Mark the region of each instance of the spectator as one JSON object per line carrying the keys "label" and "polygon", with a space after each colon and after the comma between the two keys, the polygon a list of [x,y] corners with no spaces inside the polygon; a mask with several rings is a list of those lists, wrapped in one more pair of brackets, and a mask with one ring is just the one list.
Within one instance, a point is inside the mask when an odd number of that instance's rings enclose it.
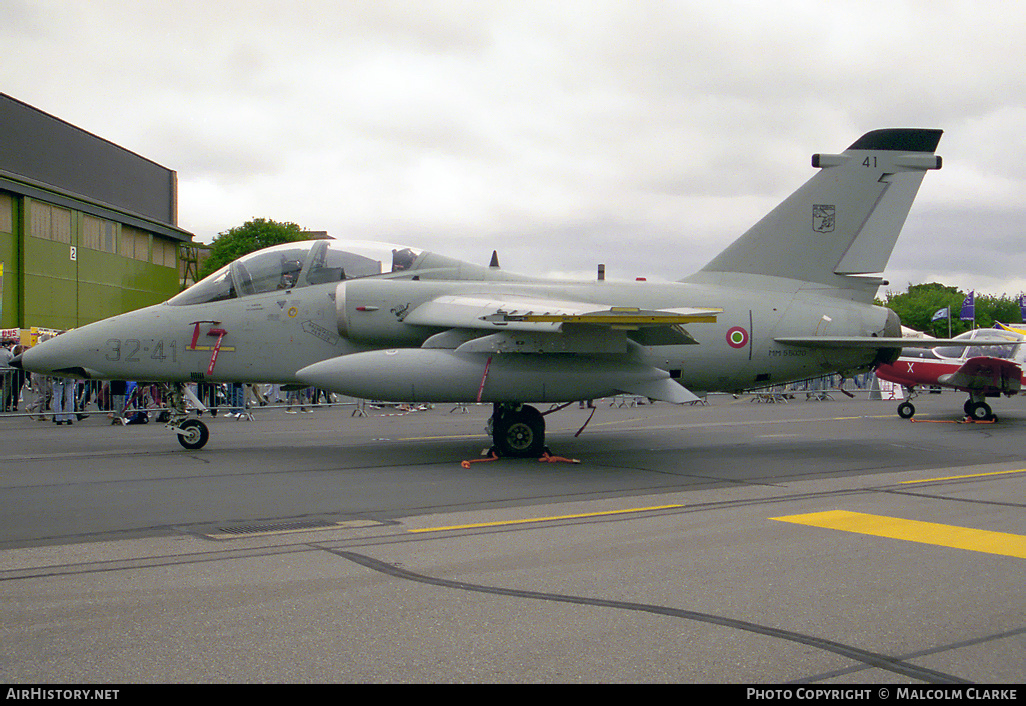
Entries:
{"label": "spectator", "polygon": [[313,411],[306,408],[306,404],[309,394],[309,388],[304,388],[299,390],[289,390],[286,395],[287,403],[286,413],[294,414],[296,412],[292,409],[293,405],[298,403],[301,412],[306,413]]}
{"label": "spectator", "polygon": [[30,376],[30,384],[33,394],[33,402],[26,408],[31,417],[33,412],[38,413],[36,417],[37,421],[46,421],[45,413],[48,407],[47,403],[48,393],[50,388],[48,378],[41,374],[33,372]]}
{"label": "spectator", "polygon": [[[18,411],[18,406],[22,399],[22,390],[28,379],[28,372],[18,369],[12,369],[14,382],[13,395],[13,410]],[[20,344],[16,344],[13,349],[14,356],[19,355],[25,351],[26,347]]]}
{"label": "spectator", "polygon": [[15,388],[15,371],[10,365],[10,360],[14,357],[10,348],[12,341],[4,339],[0,344],[0,412],[8,411],[17,409],[17,396]]}
{"label": "spectator", "polygon": [[239,383],[228,383],[228,403],[230,407],[229,411],[224,415],[225,417],[239,419],[243,417],[245,412],[245,397],[243,384]]}
{"label": "spectator", "polygon": [[269,403],[261,390],[259,384],[247,384],[246,386],[256,404],[260,406],[265,406]]}
{"label": "spectator", "polygon": [[109,416],[112,420],[112,424],[119,422],[124,423],[124,411],[126,407],[126,397],[127,385],[126,381],[120,380],[114,380],[109,383],[110,404],[111,412]]}
{"label": "spectator", "polygon": [[75,380],[67,378],[56,377],[52,379],[52,396],[53,422],[58,425],[72,425],[75,411]]}

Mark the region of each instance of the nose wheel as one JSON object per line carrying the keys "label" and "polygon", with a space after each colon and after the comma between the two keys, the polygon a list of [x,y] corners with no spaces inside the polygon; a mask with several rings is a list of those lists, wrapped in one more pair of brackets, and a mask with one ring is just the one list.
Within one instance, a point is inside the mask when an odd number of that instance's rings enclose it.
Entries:
{"label": "nose wheel", "polygon": [[[196,450],[205,446],[209,438],[209,431],[207,427],[202,421],[186,418],[186,398],[187,392],[184,383],[173,383],[165,386],[165,390],[169,404],[170,419],[165,427],[176,433],[179,442],[185,449]],[[197,402],[193,396],[193,402]]]}
{"label": "nose wheel", "polygon": [[209,438],[209,431],[207,427],[203,422],[196,419],[186,419],[175,430],[177,434],[179,442],[184,448],[191,450],[196,450],[202,448],[207,442]]}

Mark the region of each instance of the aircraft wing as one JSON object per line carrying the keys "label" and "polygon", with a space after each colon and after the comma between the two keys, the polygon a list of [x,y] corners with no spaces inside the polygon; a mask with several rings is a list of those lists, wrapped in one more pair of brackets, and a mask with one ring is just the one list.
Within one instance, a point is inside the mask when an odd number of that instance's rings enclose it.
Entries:
{"label": "aircraft wing", "polygon": [[[632,349],[640,345],[671,344],[698,344],[684,328],[684,324],[714,322],[721,309],[707,308],[680,308],[653,310],[619,306],[603,306],[590,302],[524,297],[508,294],[495,295],[484,293],[440,296],[417,307],[405,316],[404,323],[447,329],[424,342],[423,349],[450,349],[459,355],[516,353],[529,354],[538,361],[553,354],[575,353],[585,355],[603,354],[622,357],[625,372],[631,365]],[[678,403],[694,401],[697,397],[668,376],[666,372],[650,366],[643,375],[622,374],[616,369],[611,370],[608,380],[622,392]]]}
{"label": "aircraft wing", "polygon": [[1022,370],[1018,364],[1012,361],[993,357],[980,356],[969,359],[955,372],[939,376],[938,382],[964,391],[979,391],[993,393],[1016,394],[1021,390]]}
{"label": "aircraft wing", "polygon": [[564,324],[586,324],[622,330],[634,330],[644,327],[660,327],[703,322],[714,322],[721,309],[699,308],[678,308],[662,310],[645,310],[634,307],[611,307],[597,309],[594,303],[544,299],[506,295],[500,296],[459,294],[440,296],[417,307],[404,318],[404,323],[436,327],[496,330],[503,329],[533,332],[558,332]]}

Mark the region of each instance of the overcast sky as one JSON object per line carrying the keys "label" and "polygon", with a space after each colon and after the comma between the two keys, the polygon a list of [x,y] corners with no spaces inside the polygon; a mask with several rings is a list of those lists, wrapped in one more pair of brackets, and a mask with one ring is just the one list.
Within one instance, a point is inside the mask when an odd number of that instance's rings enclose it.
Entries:
{"label": "overcast sky", "polygon": [[916,282],[933,281],[994,294],[1026,291],[1022,243],[1026,112],[1026,6],[1016,2],[899,0],[735,2],[387,1],[233,1],[1,0],[0,5],[1,91],[179,172],[179,224],[202,241],[257,216],[291,222],[332,235],[409,244],[485,264],[494,248],[506,270],[591,279],[601,261],[612,278],[678,279],[698,269],[812,174],[811,153],[841,151],[867,130],[886,127],[941,127],[944,169],[928,173],[885,276],[897,292]]}

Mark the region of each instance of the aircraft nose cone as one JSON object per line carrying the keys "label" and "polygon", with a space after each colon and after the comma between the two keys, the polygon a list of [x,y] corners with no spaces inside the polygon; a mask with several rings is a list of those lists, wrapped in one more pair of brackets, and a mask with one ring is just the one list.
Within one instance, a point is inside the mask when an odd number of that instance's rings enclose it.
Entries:
{"label": "aircraft nose cone", "polygon": [[86,378],[93,377],[93,372],[81,366],[82,351],[75,336],[69,333],[58,336],[28,349],[10,362],[20,369],[48,375],[53,374],[61,374],[73,377],[81,377]]}
{"label": "aircraft nose cone", "polygon": [[26,350],[11,360],[10,364],[14,367],[30,372],[47,373],[51,372],[54,368],[52,357],[46,353],[49,349],[43,350],[48,342],[44,342]]}

